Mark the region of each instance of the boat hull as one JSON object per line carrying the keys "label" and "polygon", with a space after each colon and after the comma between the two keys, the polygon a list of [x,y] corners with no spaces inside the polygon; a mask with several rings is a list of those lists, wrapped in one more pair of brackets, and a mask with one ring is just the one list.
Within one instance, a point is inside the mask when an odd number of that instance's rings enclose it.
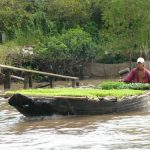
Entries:
{"label": "boat hull", "polygon": [[134,96],[126,98],[122,99],[124,100],[118,101],[113,99],[107,100],[106,99],[100,100],[91,100],[85,97],[86,98],[76,98],[68,97],[64,98],[48,97],[34,97],[30,98],[20,94],[15,94],[10,98],[8,99],[8,103],[14,107],[21,113],[26,116],[50,116],[55,114],[62,115],[92,115],[109,114],[123,112],[127,112],[141,110],[148,108],[149,106],[150,95],[149,94],[138,96]]}

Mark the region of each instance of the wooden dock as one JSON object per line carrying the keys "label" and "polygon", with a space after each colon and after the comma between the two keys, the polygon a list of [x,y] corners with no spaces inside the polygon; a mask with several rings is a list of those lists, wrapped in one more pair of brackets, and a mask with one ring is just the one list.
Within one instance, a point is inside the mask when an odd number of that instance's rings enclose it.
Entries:
{"label": "wooden dock", "polygon": [[[73,89],[74,88],[78,86],[79,86],[79,79],[78,77],[74,77],[68,76],[57,74],[45,72],[34,70],[21,68],[5,65],[0,64],[0,68],[2,69],[4,78],[4,89],[10,89],[11,87],[11,78],[13,78],[18,80],[23,81],[24,85],[24,89],[31,88],[33,87],[32,76],[34,74],[36,74],[46,76],[49,78],[49,84],[52,89],[54,85],[54,83],[53,85],[54,81],[54,77],[67,79],[71,80],[72,84]],[[24,76],[24,79],[23,77],[19,77],[12,74],[12,71],[18,72],[17,71],[23,72]]]}

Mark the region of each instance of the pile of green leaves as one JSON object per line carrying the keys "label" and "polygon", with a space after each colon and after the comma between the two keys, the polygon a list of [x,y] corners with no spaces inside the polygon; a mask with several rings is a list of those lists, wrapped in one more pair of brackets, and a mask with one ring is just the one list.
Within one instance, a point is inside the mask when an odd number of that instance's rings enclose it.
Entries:
{"label": "pile of green leaves", "polygon": [[138,83],[131,83],[117,82],[104,82],[100,84],[99,84],[97,88],[109,90],[112,89],[127,89],[142,90],[149,90],[150,88],[150,84]]}
{"label": "pile of green leaves", "polygon": [[141,90],[150,90],[150,84],[136,83],[131,83],[129,84],[125,84],[120,86],[119,89],[128,89]]}
{"label": "pile of green leaves", "polygon": [[18,93],[29,96],[65,96],[82,97],[90,97],[95,98],[99,97],[114,96],[118,98],[122,98],[124,96],[128,96],[139,95],[144,94],[144,91],[137,90],[125,89],[118,90],[118,89],[109,90],[95,89],[89,89],[77,88],[79,89],[71,88],[57,88],[55,89],[29,89],[25,90],[11,91],[6,92],[6,94],[11,95],[17,93]]}
{"label": "pile of green leaves", "polygon": [[110,89],[119,89],[119,87],[125,85],[125,83],[123,82],[116,82],[106,81],[108,82],[103,82],[97,86],[97,88],[109,90]]}

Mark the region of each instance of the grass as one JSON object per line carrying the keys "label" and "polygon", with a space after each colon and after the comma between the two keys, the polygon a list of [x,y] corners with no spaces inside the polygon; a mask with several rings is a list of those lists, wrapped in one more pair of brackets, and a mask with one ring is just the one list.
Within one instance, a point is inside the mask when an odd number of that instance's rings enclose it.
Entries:
{"label": "grass", "polygon": [[57,88],[55,89],[29,89],[25,90],[11,91],[6,92],[6,94],[13,94],[18,93],[29,96],[65,96],[86,97],[90,97],[94,98],[98,97],[113,96],[117,97],[118,98],[123,98],[121,97],[126,96],[139,95],[144,94],[144,91],[137,90],[125,89],[118,90],[118,89],[109,90],[95,89],[83,89],[63,88]]}

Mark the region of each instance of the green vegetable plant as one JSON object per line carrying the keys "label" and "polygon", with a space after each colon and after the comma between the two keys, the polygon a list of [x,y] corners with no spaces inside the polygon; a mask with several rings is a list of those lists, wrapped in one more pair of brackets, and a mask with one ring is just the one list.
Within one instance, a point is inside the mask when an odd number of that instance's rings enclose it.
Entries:
{"label": "green vegetable plant", "polygon": [[109,81],[111,82],[104,82],[98,85],[97,88],[109,90],[112,89],[127,89],[142,90],[149,90],[150,88],[150,84],[138,83],[131,83],[117,82],[113,82]]}

